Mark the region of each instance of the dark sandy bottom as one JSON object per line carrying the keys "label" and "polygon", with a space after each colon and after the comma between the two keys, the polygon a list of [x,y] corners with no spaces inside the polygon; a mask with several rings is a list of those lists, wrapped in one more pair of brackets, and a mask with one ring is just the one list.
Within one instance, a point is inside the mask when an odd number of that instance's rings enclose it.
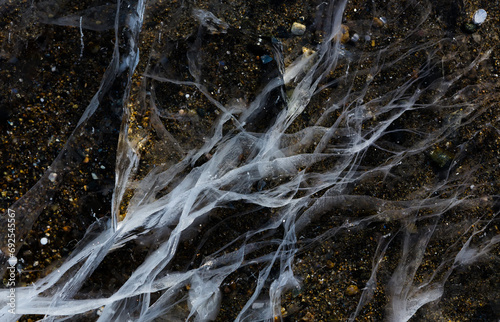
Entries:
{"label": "dark sandy bottom", "polygon": [[[500,62],[500,10],[495,2],[461,1],[302,1],[296,0],[103,2],[105,1],[0,1],[0,190],[0,246],[4,288],[0,290],[0,321],[35,321],[44,317],[72,321],[231,321],[496,321],[500,320],[499,231],[500,125],[499,88]],[[482,25],[474,15],[482,7],[488,14]]]}

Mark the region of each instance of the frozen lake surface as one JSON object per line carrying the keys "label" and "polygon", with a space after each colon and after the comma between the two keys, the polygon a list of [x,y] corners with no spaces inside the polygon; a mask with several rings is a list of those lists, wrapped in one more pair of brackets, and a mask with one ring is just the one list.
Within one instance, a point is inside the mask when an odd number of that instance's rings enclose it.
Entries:
{"label": "frozen lake surface", "polygon": [[498,105],[499,44],[498,9],[446,1],[437,5],[424,1],[306,1],[135,1],[70,3],[50,0],[18,3],[0,2],[2,21],[0,61],[3,99],[1,112],[3,182],[1,226],[7,228],[9,213],[15,220],[15,242],[3,228],[1,253],[5,288],[0,289],[0,315],[2,322],[29,318],[47,321],[248,321],[379,320],[396,321],[423,320],[497,321],[500,317],[499,247],[500,109]]}

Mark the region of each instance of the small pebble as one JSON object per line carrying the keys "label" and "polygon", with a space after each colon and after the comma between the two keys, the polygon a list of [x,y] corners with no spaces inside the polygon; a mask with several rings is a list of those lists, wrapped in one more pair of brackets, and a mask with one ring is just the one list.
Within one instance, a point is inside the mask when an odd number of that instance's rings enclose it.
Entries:
{"label": "small pebble", "polygon": [[346,290],[346,294],[350,296],[353,296],[359,293],[359,288],[355,285],[351,285],[349,286],[348,286]]}
{"label": "small pebble", "polygon": [[40,239],[40,243],[43,245],[46,245],[48,243],[48,239],[45,237],[44,237]]}
{"label": "small pebble", "polygon": [[430,157],[435,163],[438,167],[442,168],[449,164],[454,157],[454,155],[446,150],[443,149],[439,147],[438,147],[430,151],[429,155]]}
{"label": "small pebble", "polygon": [[375,17],[374,19],[373,17],[373,22],[374,26],[378,28],[382,28],[387,22],[386,18],[382,17]]}
{"label": "small pebble", "polygon": [[57,177],[57,173],[53,172],[49,174],[48,178],[51,182],[55,182],[55,181]]}
{"label": "small pebble", "polygon": [[302,51],[305,57],[308,57],[315,53],[315,51],[311,49],[306,47],[302,47]]}
{"label": "small pebble", "polygon": [[342,24],[341,27],[341,34],[340,39],[341,43],[346,43],[350,40],[349,31],[349,27],[346,25]]}
{"label": "small pebble", "polygon": [[274,59],[268,55],[264,55],[262,56],[261,57],[261,61],[265,64],[266,64],[272,61]]}
{"label": "small pebble", "polygon": [[306,30],[306,26],[300,23],[296,22],[294,22],[291,28],[291,33],[294,35],[298,35],[296,36],[302,35],[304,34]]}
{"label": "small pebble", "polygon": [[10,266],[14,266],[16,265],[18,261],[16,257],[14,256],[10,257],[9,256],[8,263]]}
{"label": "small pebble", "polygon": [[485,22],[485,21],[487,17],[487,12],[483,9],[478,9],[474,14],[473,19],[473,23],[477,25],[480,25]]}
{"label": "small pebble", "polygon": [[475,24],[470,22],[468,22],[463,25],[463,29],[466,33],[470,33],[471,34],[477,31],[478,27],[479,26]]}

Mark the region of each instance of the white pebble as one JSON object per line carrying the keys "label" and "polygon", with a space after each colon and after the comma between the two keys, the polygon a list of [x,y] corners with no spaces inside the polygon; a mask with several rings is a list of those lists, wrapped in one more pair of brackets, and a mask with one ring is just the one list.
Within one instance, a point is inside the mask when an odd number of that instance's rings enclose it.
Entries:
{"label": "white pebble", "polygon": [[49,174],[48,178],[51,182],[55,182],[55,181],[57,177],[57,173],[53,172]]}
{"label": "white pebble", "polygon": [[9,256],[8,263],[10,266],[14,266],[16,265],[18,261],[16,257],[14,256],[10,257]]}
{"label": "white pebble", "polygon": [[291,33],[295,35],[302,35],[304,34],[306,30],[306,26],[297,22],[294,22],[291,29]]}
{"label": "white pebble", "polygon": [[40,240],[40,242],[42,245],[46,245],[48,243],[48,239],[46,237],[42,237]]}
{"label": "white pebble", "polygon": [[478,9],[474,14],[473,19],[473,23],[477,25],[484,23],[487,17],[487,12],[483,9]]}

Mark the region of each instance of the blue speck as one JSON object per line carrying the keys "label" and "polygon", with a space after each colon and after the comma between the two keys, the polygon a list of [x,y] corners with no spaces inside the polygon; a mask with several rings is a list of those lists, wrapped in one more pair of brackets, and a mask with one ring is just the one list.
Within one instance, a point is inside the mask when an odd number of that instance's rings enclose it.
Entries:
{"label": "blue speck", "polygon": [[274,59],[268,55],[264,55],[260,57],[262,58],[261,59],[264,64],[266,64],[272,61]]}

